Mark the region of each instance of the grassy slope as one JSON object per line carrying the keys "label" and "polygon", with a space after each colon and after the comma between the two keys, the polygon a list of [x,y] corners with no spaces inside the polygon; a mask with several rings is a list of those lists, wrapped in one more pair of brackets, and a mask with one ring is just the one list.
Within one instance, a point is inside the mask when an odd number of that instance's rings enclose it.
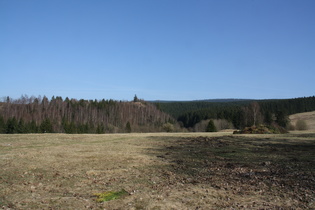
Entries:
{"label": "grassy slope", "polygon": [[[315,159],[314,155],[315,145],[315,133],[305,134],[299,132],[295,134],[275,135],[231,135],[231,133],[189,133],[127,134],[85,135],[50,134],[12,135],[0,135],[0,185],[0,206],[9,207],[15,209],[47,209],[51,207],[55,209],[83,209],[87,208],[100,209],[194,209],[198,208],[202,209],[227,208],[227,207],[256,209],[285,207],[308,208],[314,206],[315,191],[314,187]],[[123,198],[103,203],[98,203],[93,195],[107,191],[119,191],[123,189],[130,194]]]}
{"label": "grassy slope", "polygon": [[310,130],[314,130],[315,132],[315,111],[311,111],[313,112],[308,112],[300,113],[292,115],[290,115],[289,120],[290,118],[290,123],[293,125],[295,125],[298,120],[303,120],[305,121],[307,125],[307,129]]}

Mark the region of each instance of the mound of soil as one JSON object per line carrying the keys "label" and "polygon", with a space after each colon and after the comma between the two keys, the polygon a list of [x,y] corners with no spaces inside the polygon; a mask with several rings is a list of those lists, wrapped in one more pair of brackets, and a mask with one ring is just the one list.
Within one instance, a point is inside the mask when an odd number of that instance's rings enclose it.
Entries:
{"label": "mound of soil", "polygon": [[259,125],[261,126],[257,126],[245,127],[244,129],[232,132],[234,133],[232,134],[275,134],[284,133],[288,133],[287,130],[279,126],[268,127],[263,125]]}

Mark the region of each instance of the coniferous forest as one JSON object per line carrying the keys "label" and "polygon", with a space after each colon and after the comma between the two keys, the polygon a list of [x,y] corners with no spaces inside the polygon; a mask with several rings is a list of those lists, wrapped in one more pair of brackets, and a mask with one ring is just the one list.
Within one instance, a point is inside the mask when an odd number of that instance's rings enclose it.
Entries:
{"label": "coniferous forest", "polygon": [[255,100],[220,100],[219,102],[205,101],[175,102],[164,103],[156,102],[158,108],[165,112],[166,112],[173,116],[184,128],[191,128],[203,120],[212,119],[224,119],[233,124],[235,128],[240,129],[249,126],[262,124],[269,125],[276,123],[282,127],[286,127],[288,123],[288,115],[311,111],[315,111],[315,96],[310,97],[305,97],[290,99]]}
{"label": "coniferous forest", "polygon": [[46,96],[40,97],[23,95],[18,99],[13,99],[9,97],[4,98],[0,104],[0,133],[113,133],[179,131],[193,131],[193,127],[205,120],[217,120],[223,120],[227,122],[237,129],[241,129],[248,126],[257,125],[269,125],[276,124],[284,128],[289,124],[288,115],[315,110],[315,96],[291,99],[263,100],[230,100],[208,101],[170,102],[149,102],[139,99],[135,96],[134,101],[95,100],[73,99],[58,97],[53,97],[49,100]]}

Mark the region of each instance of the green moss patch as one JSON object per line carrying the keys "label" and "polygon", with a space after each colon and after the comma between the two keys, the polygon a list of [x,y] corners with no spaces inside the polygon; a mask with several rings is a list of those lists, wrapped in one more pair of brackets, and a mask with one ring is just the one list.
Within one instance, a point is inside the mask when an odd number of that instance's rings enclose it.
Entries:
{"label": "green moss patch", "polygon": [[108,191],[101,193],[96,193],[95,195],[97,198],[97,202],[104,202],[117,199],[122,197],[128,195],[128,192],[123,189],[120,191],[116,191],[118,192],[112,191]]}

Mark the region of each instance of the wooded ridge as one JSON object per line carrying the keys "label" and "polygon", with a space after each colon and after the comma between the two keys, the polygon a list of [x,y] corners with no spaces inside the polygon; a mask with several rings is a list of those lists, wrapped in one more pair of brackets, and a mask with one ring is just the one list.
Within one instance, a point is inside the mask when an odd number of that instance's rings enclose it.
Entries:
{"label": "wooded ridge", "polygon": [[235,128],[242,128],[256,124],[263,123],[269,125],[276,121],[278,123],[285,127],[288,119],[288,115],[311,111],[315,111],[315,96],[305,97],[290,99],[280,99],[258,100],[233,100],[225,102],[194,101],[184,102],[177,102],[163,103],[157,102],[155,103],[159,109],[173,116],[183,126],[190,129],[203,120],[212,119],[225,119],[233,123]]}
{"label": "wooded ridge", "polygon": [[168,123],[172,123],[176,127],[176,120],[168,114],[157,109],[155,105],[138,99],[134,101],[129,102],[109,100],[79,100],[66,98],[64,101],[61,97],[54,97],[50,100],[46,97],[32,97],[22,96],[20,99],[14,100],[7,97],[6,101],[1,103],[0,108],[0,133],[42,133],[47,132],[70,133],[105,133],[128,132],[152,132],[163,131],[163,126]]}
{"label": "wooded ridge", "polygon": [[7,96],[0,104],[0,133],[43,133],[47,132],[70,133],[95,133],[140,132],[181,131],[187,130],[192,131],[197,131],[192,129],[197,124],[203,121],[211,119],[224,120],[237,129],[241,129],[248,126],[263,124],[268,125],[278,124],[276,126],[287,127],[289,120],[288,115],[315,110],[315,96],[291,99],[255,100],[215,99],[215,102],[210,100],[179,102],[147,102],[136,97],[131,101],[99,100],[80,100],[58,97],[53,97],[49,100],[46,96],[32,97],[25,95],[20,98],[14,100]]}

